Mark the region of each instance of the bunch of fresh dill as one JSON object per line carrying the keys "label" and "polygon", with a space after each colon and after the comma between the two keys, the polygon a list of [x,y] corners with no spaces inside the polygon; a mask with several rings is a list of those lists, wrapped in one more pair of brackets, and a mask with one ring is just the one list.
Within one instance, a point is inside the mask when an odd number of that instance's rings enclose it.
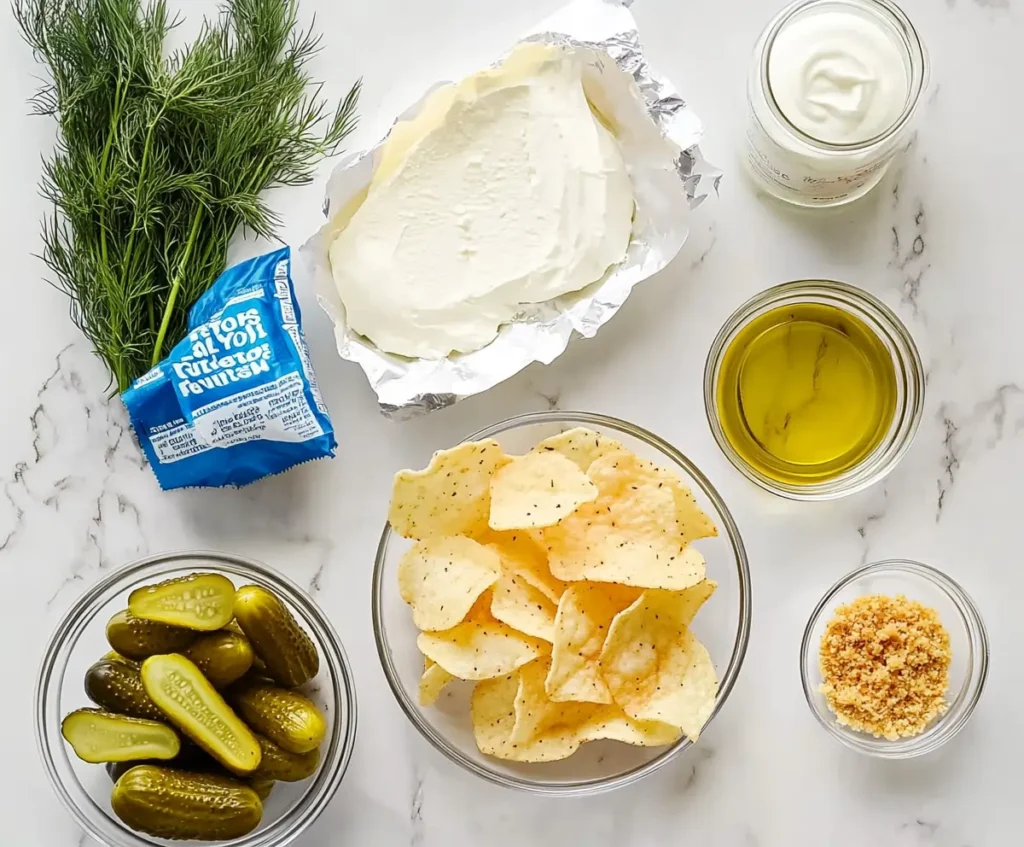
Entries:
{"label": "bunch of fresh dill", "polygon": [[38,59],[48,65],[52,80],[31,101],[36,113],[56,117],[60,134],[54,155],[44,165],[42,192],[56,207],[44,224],[44,260],[54,274],[53,283],[70,295],[72,317],[106,363],[119,392],[156,363],[186,333],[188,309],[224,269],[229,241],[240,225],[263,237],[272,237],[279,221],[260,195],[268,186],[306,184],[320,158],[333,152],[354,126],[358,82],[333,113],[310,83],[305,66],[318,49],[319,37],[297,28],[296,0],[228,0],[187,48],[165,55],[165,39],[179,21],[168,12],[166,0],[13,0],[16,19]]}

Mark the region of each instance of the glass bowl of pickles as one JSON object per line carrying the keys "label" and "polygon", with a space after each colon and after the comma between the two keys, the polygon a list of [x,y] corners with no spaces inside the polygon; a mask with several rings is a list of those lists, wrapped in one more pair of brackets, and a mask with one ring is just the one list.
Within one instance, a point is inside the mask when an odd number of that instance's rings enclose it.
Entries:
{"label": "glass bowl of pickles", "polygon": [[336,632],[316,604],[294,584],[258,562],[213,552],[187,552],[154,556],[123,567],[97,583],[78,600],[52,635],[42,662],[35,697],[35,730],[44,767],[58,796],[89,836],[111,847],[148,847],[168,839],[206,843],[229,842],[235,847],[282,847],[293,842],[317,818],[338,789],[355,745],[356,703],[349,664]]}

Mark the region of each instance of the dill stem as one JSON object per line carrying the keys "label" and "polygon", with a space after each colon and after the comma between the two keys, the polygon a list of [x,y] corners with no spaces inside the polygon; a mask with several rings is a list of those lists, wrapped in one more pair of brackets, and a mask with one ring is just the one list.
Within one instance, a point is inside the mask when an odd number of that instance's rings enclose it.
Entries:
{"label": "dill stem", "polygon": [[151,366],[155,366],[159,363],[165,338],[185,271],[199,232],[203,214],[204,207],[200,206],[196,211],[189,237],[170,288],[157,337],[151,362]]}
{"label": "dill stem", "polygon": [[[115,93],[110,125],[101,158],[98,184],[102,192],[99,214],[100,254],[104,273],[110,273],[110,268],[107,239],[108,225],[107,213],[108,205],[105,193],[107,172],[112,147],[121,115],[125,91],[123,78],[119,75]],[[123,352],[119,352],[114,367],[114,375],[121,390],[125,389],[129,380],[126,374]],[[120,326],[115,326],[115,337],[120,341]]]}
{"label": "dill stem", "polygon": [[[124,255],[122,259],[122,271],[120,281],[120,292],[126,290],[128,277],[133,268],[133,251],[135,239],[139,228],[139,207],[138,194],[147,177],[147,167],[151,149],[154,132],[163,117],[164,107],[162,107],[149,126],[144,144],[138,180],[135,185],[135,201],[133,209],[132,225],[129,231],[128,240]],[[120,340],[119,327],[115,327],[115,336]]]}
{"label": "dill stem", "polygon": [[[106,179],[110,153],[120,119],[124,91],[122,87],[124,80],[119,76],[114,99],[114,106],[112,112],[111,122],[101,159],[100,174],[100,183],[106,189]],[[107,210],[106,197],[103,197],[104,202],[100,208],[100,251],[104,266],[108,266],[107,227]]]}

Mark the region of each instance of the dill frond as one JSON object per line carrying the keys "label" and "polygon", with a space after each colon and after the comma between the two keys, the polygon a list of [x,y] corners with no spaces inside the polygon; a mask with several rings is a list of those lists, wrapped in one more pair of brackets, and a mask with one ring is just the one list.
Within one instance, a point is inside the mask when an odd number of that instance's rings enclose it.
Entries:
{"label": "dill frond", "polygon": [[165,57],[165,39],[179,21],[161,0],[13,0],[13,11],[25,39],[51,78],[30,101],[34,112],[57,119],[59,131],[55,150],[44,166],[40,190],[55,208],[43,223],[43,258],[52,276],[51,282],[70,296],[71,315],[108,367],[118,391],[123,391],[186,334],[188,310],[223,270],[229,241],[240,226],[271,239],[280,223],[261,195],[268,186],[309,183],[319,159],[334,152],[355,126],[359,82],[333,110],[310,81],[306,67],[321,45],[316,33],[297,27],[297,0],[227,0],[217,18],[206,20],[192,44]]}

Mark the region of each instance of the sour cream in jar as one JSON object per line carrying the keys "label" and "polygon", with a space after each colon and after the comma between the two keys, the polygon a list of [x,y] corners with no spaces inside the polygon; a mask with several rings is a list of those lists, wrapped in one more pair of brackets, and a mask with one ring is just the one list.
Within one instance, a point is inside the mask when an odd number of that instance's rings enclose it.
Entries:
{"label": "sour cream in jar", "polygon": [[927,59],[919,37],[904,13],[888,0],[800,0],[782,11],[768,26],[759,38],[748,79],[749,117],[746,156],[748,169],[765,190],[781,199],[803,206],[831,206],[853,201],[876,185],[904,140],[927,81]]}

